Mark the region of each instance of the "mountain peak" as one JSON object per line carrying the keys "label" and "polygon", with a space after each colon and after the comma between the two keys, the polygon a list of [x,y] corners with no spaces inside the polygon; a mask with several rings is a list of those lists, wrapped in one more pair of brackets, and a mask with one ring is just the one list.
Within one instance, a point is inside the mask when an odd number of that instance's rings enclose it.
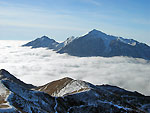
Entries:
{"label": "mountain peak", "polygon": [[68,80],[72,81],[73,79],[69,77],[65,77],[59,80]]}
{"label": "mountain peak", "polygon": [[102,34],[105,35],[103,34],[107,35],[106,34],[96,29],[94,29],[92,30],[87,34],[97,35]]}
{"label": "mountain peak", "polygon": [[45,36],[43,36],[39,39],[43,40],[47,40],[48,39],[49,41],[50,38],[44,35]]}
{"label": "mountain peak", "polygon": [[10,74],[7,70],[3,69],[1,69],[0,72],[1,78],[8,78],[6,79],[11,78],[14,76]]}
{"label": "mountain peak", "polygon": [[98,32],[100,31],[96,29],[92,29],[94,30],[91,30],[91,32]]}
{"label": "mountain peak", "polygon": [[27,84],[17,78],[6,70],[5,69],[1,69],[0,72],[0,80],[9,80],[23,86],[29,89],[34,88],[36,87],[30,84]]}
{"label": "mountain peak", "polygon": [[1,69],[0,72],[1,76],[3,73],[8,73],[8,71],[4,69]]}
{"label": "mountain peak", "polygon": [[44,35],[44,36],[41,37],[34,40],[35,41],[40,41],[40,43],[51,42],[57,42],[53,39],[49,38],[49,37]]}
{"label": "mountain peak", "polygon": [[55,39],[50,39],[50,38],[44,35],[45,36],[40,37],[42,38],[37,38],[34,40],[23,45],[21,46],[31,46],[32,48],[36,48],[43,47],[51,49],[55,49],[56,47],[59,43],[54,40]]}

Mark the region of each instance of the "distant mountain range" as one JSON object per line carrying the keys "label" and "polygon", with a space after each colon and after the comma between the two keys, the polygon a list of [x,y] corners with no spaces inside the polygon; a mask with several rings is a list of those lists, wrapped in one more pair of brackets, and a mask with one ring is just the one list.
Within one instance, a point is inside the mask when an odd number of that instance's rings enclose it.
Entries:
{"label": "distant mountain range", "polygon": [[0,72],[0,92],[2,88],[3,89],[0,96],[0,112],[3,113],[21,113],[19,112],[26,113],[111,113],[145,113],[150,112],[150,98],[149,96],[145,96],[137,92],[133,92],[125,90],[116,86],[106,85],[94,85],[90,83],[80,80],[75,80],[71,78],[66,77],[59,80],[53,81],[42,86],[34,86],[30,84],[27,84],[18,79],[11,74],[7,71],[3,69]]}
{"label": "distant mountain range", "polygon": [[121,37],[111,36],[113,35],[108,35],[102,32],[95,29],[93,29],[93,30],[86,34],[86,35],[78,37],[73,37],[67,38],[67,40],[61,43],[56,42],[54,39],[51,39],[45,36],[42,37],[28,43],[22,46],[30,46],[33,48],[44,47],[55,50],[58,53],[67,53],[70,55],[82,57],[99,56],[105,57],[122,56],[126,56],[136,58],[142,58],[148,60],[150,60],[150,46],[132,39],[126,39]]}

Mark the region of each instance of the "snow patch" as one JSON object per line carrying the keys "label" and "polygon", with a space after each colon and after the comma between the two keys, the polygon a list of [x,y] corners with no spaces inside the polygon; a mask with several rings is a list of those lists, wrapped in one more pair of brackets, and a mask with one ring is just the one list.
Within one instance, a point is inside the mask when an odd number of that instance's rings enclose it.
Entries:
{"label": "snow patch", "polygon": [[[66,95],[66,94],[70,94],[74,92],[81,92],[78,90],[85,91],[86,91],[90,89],[89,85],[87,83],[80,80],[73,80],[69,83],[62,89],[56,94],[54,95],[58,97]],[[81,90],[82,89],[84,90]]]}
{"label": "snow patch", "polygon": [[0,81],[0,96],[4,96],[6,93],[6,89],[2,83],[1,84],[1,79]]}
{"label": "snow patch", "polygon": [[17,109],[14,108],[0,108],[0,113],[19,113],[17,112],[22,113],[20,112],[15,110]]}
{"label": "snow patch", "polygon": [[92,39],[97,38],[101,38],[103,40],[106,47],[105,52],[107,52],[111,50],[111,48],[109,46],[111,41],[116,40],[118,40],[126,44],[128,44],[134,46],[136,45],[137,41],[136,41],[132,39],[127,39],[120,37],[109,35],[95,29],[93,29],[93,30],[89,32],[83,36],[80,37],[82,37],[86,36],[86,38],[94,38]]}
{"label": "snow patch", "polygon": [[57,104],[57,97],[55,97],[55,106],[54,107],[55,113],[59,113],[57,111],[58,102]]}
{"label": "snow patch", "polygon": [[114,106],[120,109],[128,110],[132,110],[130,108],[126,108],[122,106],[120,106],[111,102],[104,101],[98,100],[98,102],[102,103],[106,103]]}

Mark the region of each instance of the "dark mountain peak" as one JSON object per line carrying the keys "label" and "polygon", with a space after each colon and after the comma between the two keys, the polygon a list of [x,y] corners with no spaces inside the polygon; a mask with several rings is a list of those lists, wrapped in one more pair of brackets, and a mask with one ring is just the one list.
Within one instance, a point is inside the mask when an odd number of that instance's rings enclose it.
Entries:
{"label": "dark mountain peak", "polygon": [[9,73],[7,70],[3,69],[0,70],[0,75],[3,75],[5,73]]}
{"label": "dark mountain peak", "polygon": [[40,37],[46,39],[48,38],[49,40],[49,37],[44,35],[45,36]]}
{"label": "dark mountain peak", "polygon": [[100,31],[94,28],[94,29],[91,30],[93,31]]}
{"label": "dark mountain peak", "polygon": [[50,39],[50,38],[46,36],[42,36],[41,38],[38,38],[30,42],[27,42],[29,43],[22,45],[25,46],[31,46],[33,48],[37,48],[42,47],[51,49],[55,49],[56,47],[59,43],[54,40],[55,39]]}
{"label": "dark mountain peak", "polygon": [[0,75],[1,75],[0,79],[4,78],[11,79],[9,78],[14,78],[14,76],[10,74],[7,70],[3,69],[0,70]]}
{"label": "dark mountain peak", "polygon": [[34,88],[36,87],[31,84],[27,84],[17,78],[11,74],[6,70],[5,69],[1,69],[0,72],[0,80],[9,80],[20,85],[24,86],[24,87],[29,89]]}
{"label": "dark mountain peak", "polygon": [[94,32],[94,33],[98,32],[102,32],[96,29],[94,29],[89,32]]}
{"label": "dark mountain peak", "polygon": [[44,35],[45,36],[43,36],[40,38],[38,39],[45,40],[50,40],[50,38]]}
{"label": "dark mountain peak", "polygon": [[50,41],[57,42],[55,40],[48,37],[44,35],[45,36],[40,37],[42,38],[37,38],[37,40],[40,40],[42,42],[46,41]]}
{"label": "dark mountain peak", "polygon": [[89,32],[88,33],[88,34],[93,35],[107,35],[105,33],[96,29],[94,29]]}

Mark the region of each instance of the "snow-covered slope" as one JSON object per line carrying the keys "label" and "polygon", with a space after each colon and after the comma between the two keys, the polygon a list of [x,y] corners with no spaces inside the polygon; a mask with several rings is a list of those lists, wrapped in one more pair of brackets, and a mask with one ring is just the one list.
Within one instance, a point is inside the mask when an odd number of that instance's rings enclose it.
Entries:
{"label": "snow-covered slope", "polygon": [[40,86],[36,88],[35,89],[35,90],[42,91],[51,95],[54,95],[58,93],[58,91],[59,93],[61,89],[62,89],[73,80],[74,79],[72,79],[68,77],[64,78],[63,78],[59,80],[54,81],[42,86]]}
{"label": "snow-covered slope", "polygon": [[54,39],[51,39],[46,36],[42,36],[41,38],[38,38],[32,41],[27,43],[28,44],[21,45],[24,46],[31,46],[33,48],[40,48],[41,47],[55,50],[56,51],[57,51],[64,47],[74,40],[75,38],[76,37],[72,36],[68,38],[63,42],[61,43],[56,42]]}
{"label": "snow-covered slope", "polygon": [[[10,104],[11,105],[15,107],[16,108],[20,107],[23,109],[20,111],[29,112],[27,113],[32,113],[33,111],[45,113],[50,112],[48,111],[55,112],[54,109],[54,105],[53,103],[55,102],[53,98],[49,95],[46,94],[42,92],[40,92],[29,90],[20,85],[17,84],[8,80],[4,80],[2,81],[5,86],[11,91],[11,93],[7,99],[7,100]],[[20,106],[17,105],[22,105]]]}
{"label": "snow-covered slope", "polygon": [[139,58],[150,59],[150,47],[147,45],[143,43],[141,43],[135,40],[131,39],[126,39],[121,37],[111,36],[113,35],[108,35],[100,31],[94,29],[85,35],[74,39],[73,41],[57,52],[60,53],[67,53],[74,56],[88,57],[89,56],[101,56],[105,57],[120,56],[126,56],[130,57]]}
{"label": "snow-covered slope", "polygon": [[57,47],[53,50],[57,51],[61,49],[73,41],[75,38],[76,37],[72,36],[68,38],[64,41],[65,42],[59,43],[59,44],[55,46]]}
{"label": "snow-covered slope", "polygon": [[108,35],[102,32],[95,29],[94,29],[85,35],[86,37],[87,38],[94,38],[92,39],[96,38],[100,38],[104,41],[106,49],[107,51],[109,47],[111,41],[116,40],[118,40],[126,44],[128,44],[133,46],[137,45],[135,44],[138,43],[138,42],[132,39],[126,39],[121,37],[111,36],[113,35]]}
{"label": "snow-covered slope", "polygon": [[51,39],[46,36],[42,36],[41,38],[38,38],[32,41],[27,43],[27,44],[22,45],[25,46],[31,46],[32,48],[36,48],[45,47],[51,49],[55,49],[59,43],[57,42],[53,39]]}
{"label": "snow-covered slope", "polygon": [[[80,80],[74,80],[70,78],[65,78],[51,82],[47,84],[46,85],[31,89],[27,89],[27,88],[9,79],[3,79],[2,82],[3,86],[9,90],[10,94],[6,100],[10,104],[10,108],[0,108],[0,112],[12,112],[17,113],[15,112],[40,113],[111,113],[125,113],[123,112],[132,113],[145,113],[150,111],[150,97],[142,95],[142,94],[135,92],[127,91],[118,87],[114,86],[106,85],[101,85],[97,86],[87,82]],[[51,94],[47,91],[49,90],[53,90]],[[54,96],[54,94],[59,97]]]}
{"label": "snow-covered slope", "polygon": [[64,41],[64,44],[65,46],[74,40],[75,38],[76,37],[72,36],[68,38]]}
{"label": "snow-covered slope", "polygon": [[76,93],[84,91],[86,91],[90,90],[90,88],[89,83],[83,82],[85,81],[78,80],[74,80],[68,77],[64,78],[62,78],[62,79],[51,82],[43,86],[42,86],[35,88],[35,90],[42,91],[49,94],[53,96],[59,97],[67,95]]}
{"label": "snow-covered slope", "polygon": [[1,82],[1,79],[0,82],[0,95],[5,95],[6,91],[6,89]]}
{"label": "snow-covered slope", "polygon": [[53,94],[53,96],[58,96],[59,97],[67,95],[76,93],[80,92],[84,91],[82,92],[86,91],[90,90],[90,89],[89,85],[85,82],[80,80],[73,80],[71,81],[63,88],[58,92]]}

